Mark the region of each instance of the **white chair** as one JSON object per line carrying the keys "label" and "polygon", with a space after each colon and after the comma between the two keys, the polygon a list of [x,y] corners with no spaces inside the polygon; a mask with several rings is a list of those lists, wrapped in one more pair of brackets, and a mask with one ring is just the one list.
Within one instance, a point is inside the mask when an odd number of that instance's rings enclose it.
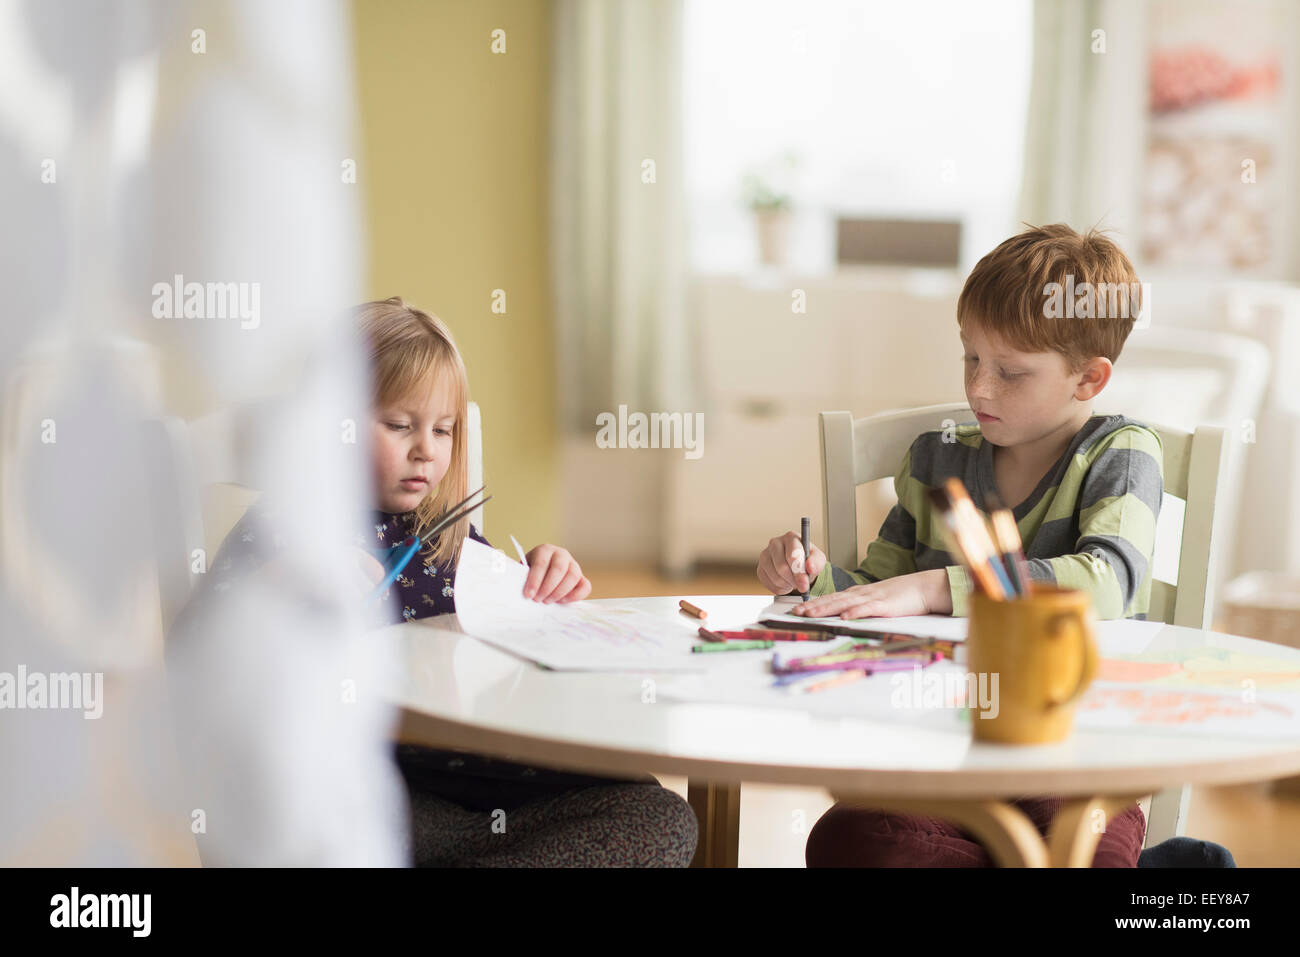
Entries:
{"label": "white chair", "polygon": [[[827,535],[826,554],[829,561],[848,570],[858,568],[862,551],[857,540],[857,486],[893,476],[913,440],[924,431],[942,428],[951,423],[973,422],[975,417],[966,403],[949,403],[855,419],[848,411],[821,412],[819,418],[824,527]],[[1216,556],[1213,546],[1216,521],[1216,495],[1223,472],[1225,435],[1221,426],[1199,426],[1192,432],[1147,422],[1163,443],[1165,496],[1184,501],[1176,583],[1157,580],[1153,575],[1149,619],[1188,627],[1209,628]],[[1183,833],[1191,789],[1186,786],[1164,790],[1151,798],[1144,846],[1149,847]],[[1161,521],[1170,513],[1162,504]]]}
{"label": "white chair", "polygon": [[[156,503],[155,546],[159,561],[158,574],[161,612],[164,634],[189,598],[194,584],[193,557],[206,541],[202,507],[202,491],[213,486],[232,486],[252,490],[264,487],[264,481],[254,470],[257,456],[250,452],[260,416],[255,406],[223,409],[190,422],[173,416],[152,421],[149,440],[156,443],[155,461],[171,463],[171,469],[158,469],[151,492]],[[467,403],[467,491],[472,491],[483,485],[481,412],[476,402]],[[483,532],[483,505],[471,512],[471,522]]]}
{"label": "white chair", "polygon": [[[1217,506],[1224,515],[1216,530],[1217,568],[1212,570],[1212,591],[1217,597],[1224,582],[1262,557],[1258,551],[1259,535],[1244,534],[1262,511],[1243,486],[1248,476],[1257,475],[1273,441],[1282,439],[1287,429],[1261,419],[1262,403],[1269,380],[1272,359],[1269,349],[1261,342],[1240,335],[1181,328],[1154,326],[1134,331],[1127,342],[1110,383],[1097,401],[1096,412],[1121,411],[1141,421],[1159,422],[1171,427],[1190,430],[1200,425],[1221,425],[1228,435],[1224,471],[1216,491]],[[1177,540],[1166,537],[1177,530],[1173,522],[1161,526],[1165,536],[1157,540],[1157,552],[1163,557],[1157,573],[1173,574],[1178,550]],[[1262,446],[1247,441],[1233,441],[1247,424],[1256,424],[1260,434],[1271,439]],[[1212,602],[1205,607],[1212,622],[1220,609]],[[1238,542],[1249,546],[1250,558],[1238,549]]]}

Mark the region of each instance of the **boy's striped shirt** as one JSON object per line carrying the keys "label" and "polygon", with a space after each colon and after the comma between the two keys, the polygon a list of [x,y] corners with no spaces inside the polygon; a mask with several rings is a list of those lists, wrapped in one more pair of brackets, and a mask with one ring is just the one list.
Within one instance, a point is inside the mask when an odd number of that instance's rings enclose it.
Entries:
{"label": "boy's striped shirt", "polygon": [[[1078,432],[1069,447],[1026,500],[1013,509],[1033,580],[1089,592],[1097,618],[1146,618],[1149,604],[1155,529],[1163,494],[1163,449],[1158,435],[1141,423],[1120,415],[1093,415]],[[963,482],[981,508],[986,494],[997,489],[993,469],[993,445],[984,441],[977,423],[923,433],[913,442],[895,477],[896,503],[855,572],[826,564],[809,591],[813,597],[917,571],[944,568],[948,573],[955,615],[967,615],[972,584],[968,573],[944,548],[940,519],[925,493],[954,475]]]}

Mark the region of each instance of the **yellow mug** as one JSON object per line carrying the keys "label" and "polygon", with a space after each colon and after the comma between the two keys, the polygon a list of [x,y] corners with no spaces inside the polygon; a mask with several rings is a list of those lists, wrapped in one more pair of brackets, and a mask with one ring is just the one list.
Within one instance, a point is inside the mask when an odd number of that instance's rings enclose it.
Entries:
{"label": "yellow mug", "polygon": [[972,733],[976,740],[1020,744],[1060,742],[1071,733],[1074,706],[1097,674],[1098,660],[1093,613],[1087,592],[1034,583],[1027,597],[998,601],[979,591],[971,596],[967,649],[967,668],[976,676],[981,698],[991,691],[992,707],[983,701],[970,701]]}

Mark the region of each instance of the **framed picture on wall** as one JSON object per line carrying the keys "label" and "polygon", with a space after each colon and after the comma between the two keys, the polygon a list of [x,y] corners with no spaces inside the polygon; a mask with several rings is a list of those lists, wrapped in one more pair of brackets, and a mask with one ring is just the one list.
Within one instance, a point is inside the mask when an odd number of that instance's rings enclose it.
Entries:
{"label": "framed picture on wall", "polygon": [[1289,185],[1281,182],[1283,164],[1295,145],[1286,141],[1283,90],[1287,72],[1294,68],[1281,41],[1292,17],[1281,0],[1262,0],[1239,7],[1184,0],[1156,0],[1150,5],[1148,133],[1142,198],[1142,251],[1146,262],[1159,267],[1275,277],[1286,269],[1287,235],[1277,216]]}

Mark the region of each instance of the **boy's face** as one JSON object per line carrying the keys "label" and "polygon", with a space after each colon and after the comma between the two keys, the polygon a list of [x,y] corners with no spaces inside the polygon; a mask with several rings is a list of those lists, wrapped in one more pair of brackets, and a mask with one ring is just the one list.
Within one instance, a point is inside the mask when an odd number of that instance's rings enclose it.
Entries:
{"label": "boy's face", "polygon": [[1080,412],[1079,402],[1091,399],[1105,383],[1108,373],[1094,389],[1092,382],[1091,366],[1099,362],[1109,366],[1108,360],[1096,359],[1081,373],[1071,373],[1064,357],[1055,351],[1023,352],[1014,349],[1001,337],[986,331],[979,323],[966,321],[961,330],[966,398],[976,413],[984,436],[993,445],[1011,446],[1037,439],[1060,427]]}
{"label": "boy's face", "polygon": [[372,410],[372,462],[379,509],[392,514],[412,511],[441,480],[449,468],[453,445],[453,430],[457,427],[455,406],[450,388],[435,388],[431,394],[423,398],[411,397]]}

